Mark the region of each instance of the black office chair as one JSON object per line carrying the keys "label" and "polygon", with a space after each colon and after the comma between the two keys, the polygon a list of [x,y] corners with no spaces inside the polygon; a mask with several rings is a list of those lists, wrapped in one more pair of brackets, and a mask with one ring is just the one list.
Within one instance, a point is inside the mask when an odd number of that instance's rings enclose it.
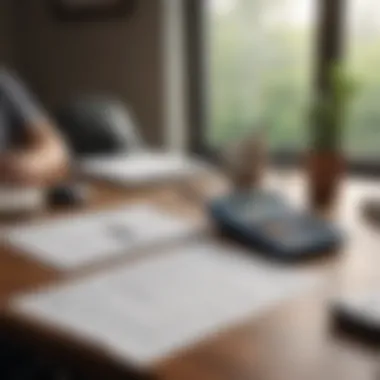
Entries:
{"label": "black office chair", "polygon": [[135,126],[129,112],[122,102],[112,97],[98,96],[82,96],[62,107],[55,113],[56,120],[59,128],[76,156],[83,156],[95,154],[106,154],[123,152],[127,152],[139,148],[142,144]]}

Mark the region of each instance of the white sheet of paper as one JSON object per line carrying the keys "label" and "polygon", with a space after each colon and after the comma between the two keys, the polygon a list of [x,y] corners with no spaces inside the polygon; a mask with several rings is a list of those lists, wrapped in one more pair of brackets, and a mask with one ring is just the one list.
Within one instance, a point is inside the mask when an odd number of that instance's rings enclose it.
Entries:
{"label": "white sheet of paper", "polygon": [[146,259],[79,282],[17,299],[12,305],[18,310],[53,326],[62,328],[75,336],[101,346],[119,359],[135,363],[141,366],[152,364],[219,331],[246,318],[260,314],[284,300],[309,290],[313,286],[321,283],[321,273],[312,271],[271,265],[251,256],[244,254],[236,248],[230,249],[211,241],[190,244],[181,248],[170,250],[152,258]]}
{"label": "white sheet of paper", "polygon": [[107,157],[94,157],[83,160],[80,166],[80,170],[86,175],[98,178],[133,186],[153,183],[161,181],[178,179],[191,176],[200,172],[206,170],[205,166],[185,156],[165,153],[142,152],[140,153],[134,153],[130,155],[119,155]]}
{"label": "white sheet of paper", "polygon": [[115,210],[92,213],[63,218],[38,224],[16,227],[5,232],[5,237],[8,242],[26,255],[39,260],[58,269],[64,270],[75,269],[82,266],[95,263],[121,254],[134,253],[135,249],[147,247],[188,237],[195,234],[201,230],[200,224],[186,219],[174,216],[153,206],[145,205],[137,205],[135,206],[126,206]]}

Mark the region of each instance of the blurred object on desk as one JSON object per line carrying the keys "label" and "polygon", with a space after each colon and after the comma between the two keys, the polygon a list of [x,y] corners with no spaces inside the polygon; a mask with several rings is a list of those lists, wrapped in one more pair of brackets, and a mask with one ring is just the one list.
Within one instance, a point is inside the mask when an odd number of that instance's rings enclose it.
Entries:
{"label": "blurred object on desk", "polygon": [[246,190],[255,187],[261,187],[263,180],[264,172],[266,165],[266,147],[263,132],[259,131],[256,131],[245,138],[231,144],[223,153],[223,159],[225,168],[228,176],[231,180],[236,190]]}
{"label": "blurred object on desk", "polygon": [[65,332],[68,336],[97,346],[123,362],[144,369],[200,342],[250,318],[258,317],[288,300],[319,287],[324,281],[324,272],[308,268],[281,267],[246,255],[243,249],[224,245],[211,240],[186,244],[136,262],[128,263],[89,277],[14,299],[12,305],[14,311],[56,330]]}
{"label": "blurred object on desk", "polygon": [[372,289],[368,289],[365,291],[357,292],[353,292],[347,296],[340,297],[332,303],[331,308],[334,326],[355,339],[380,346],[380,285],[378,282]]}
{"label": "blurred object on desk", "polygon": [[[345,170],[346,160],[342,148],[344,137],[346,111],[351,104],[358,85],[341,61],[341,57],[338,57],[327,59],[324,84],[314,98],[311,110],[311,145],[307,160],[307,168],[309,180],[309,193],[311,206],[318,210],[331,208],[334,204],[339,192],[339,186]],[[324,26],[328,31],[331,26],[339,28],[343,25],[329,21]],[[334,40],[334,32],[328,39]],[[320,38],[324,39],[325,35],[321,34]],[[339,6],[343,6],[343,2],[339,2]],[[323,4],[322,8],[327,6]]]}
{"label": "blurred object on desk", "polygon": [[256,189],[249,191],[231,194],[226,197],[222,197],[211,202],[210,207],[211,217],[220,231],[244,244],[256,253],[258,252],[269,258],[277,259],[286,262],[293,262],[321,256],[330,253],[335,253],[342,241],[342,235],[335,226],[310,213],[291,206],[286,198],[276,193]]}
{"label": "blurred object on desk", "polygon": [[199,160],[181,155],[162,152],[145,151],[137,153],[96,156],[90,156],[80,161],[78,170],[86,178],[105,181],[109,183],[128,188],[132,188],[164,184],[193,178],[198,175],[207,175],[211,170],[211,166]]}
{"label": "blurred object on desk", "polygon": [[364,202],[362,206],[362,211],[365,218],[375,227],[379,228],[380,226],[380,199],[372,199]]}
{"label": "blurred object on desk", "polygon": [[29,214],[37,212],[42,210],[45,206],[45,190],[41,188],[30,188],[20,187],[9,185],[0,185],[0,217],[7,216],[14,214]]}
{"label": "blurred object on desk", "polygon": [[90,189],[88,185],[76,183],[72,183],[68,184],[63,184],[50,189],[47,195],[48,200],[48,204],[52,207],[56,207],[77,206],[79,207],[84,206],[89,199],[90,195]]}
{"label": "blurred object on desk", "polygon": [[54,220],[18,226],[12,228],[5,232],[4,237],[9,244],[26,256],[37,260],[59,270],[74,270],[87,265],[95,264],[124,255],[134,255],[141,249],[177,241],[188,238],[201,232],[203,228],[202,223],[173,215],[149,204],[140,205],[126,206],[95,212],[68,216]]}

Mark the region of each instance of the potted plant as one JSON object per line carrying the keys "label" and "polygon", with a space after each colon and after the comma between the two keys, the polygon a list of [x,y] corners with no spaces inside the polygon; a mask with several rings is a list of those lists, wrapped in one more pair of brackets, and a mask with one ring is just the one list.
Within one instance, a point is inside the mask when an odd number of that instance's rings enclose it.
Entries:
{"label": "potted plant", "polygon": [[338,187],[344,168],[344,158],[342,152],[342,147],[343,131],[347,107],[354,94],[356,86],[353,80],[341,66],[333,64],[328,76],[327,91],[318,93],[313,105],[311,123],[312,123],[311,134],[312,137],[308,168],[309,172],[309,188],[312,205],[318,208],[330,206],[335,199]]}

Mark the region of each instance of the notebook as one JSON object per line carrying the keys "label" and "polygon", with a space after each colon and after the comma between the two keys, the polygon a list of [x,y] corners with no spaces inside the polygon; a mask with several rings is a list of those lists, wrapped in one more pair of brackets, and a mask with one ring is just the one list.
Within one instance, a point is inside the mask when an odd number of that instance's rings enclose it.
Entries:
{"label": "notebook", "polygon": [[73,270],[86,265],[95,264],[118,255],[135,254],[138,249],[152,247],[156,247],[161,244],[182,239],[199,233],[202,229],[200,223],[183,218],[175,216],[152,205],[130,205],[111,210],[96,212],[61,218],[33,224],[18,226],[3,232],[6,241],[26,256],[40,261],[59,270]]}
{"label": "notebook", "polygon": [[154,256],[72,283],[17,298],[12,303],[13,310],[67,333],[68,335],[104,350],[115,359],[141,367],[150,366],[190,348],[199,342],[253,317],[259,316],[285,301],[309,291],[322,282],[323,274],[312,270],[274,265],[249,256],[240,248],[226,246],[210,240],[190,243],[177,248],[173,248]]}
{"label": "notebook", "polygon": [[166,153],[150,152],[141,152],[128,155],[117,155],[85,158],[80,165],[80,172],[88,177],[115,183],[129,187],[141,186],[162,183],[168,181],[174,181],[188,178],[207,171],[206,165],[197,160],[191,159],[182,155]]}

